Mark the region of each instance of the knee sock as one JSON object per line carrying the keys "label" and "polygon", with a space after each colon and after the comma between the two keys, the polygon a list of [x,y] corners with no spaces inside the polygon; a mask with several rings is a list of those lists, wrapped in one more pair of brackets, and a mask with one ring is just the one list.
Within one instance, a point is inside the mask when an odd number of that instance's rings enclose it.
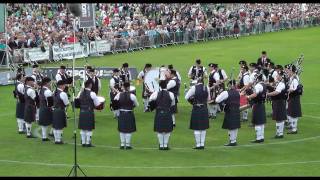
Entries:
{"label": "knee sock", "polygon": [[201,135],[200,131],[194,131],[194,134],[196,143],[196,147],[200,147],[201,145],[200,139]]}
{"label": "knee sock", "polygon": [[204,130],[202,131],[200,131],[200,146],[204,146],[205,145],[206,131]]}
{"label": "knee sock", "polygon": [[45,126],[41,126],[42,132],[42,138],[45,139],[47,138],[47,128],[49,127]]}
{"label": "knee sock", "polygon": [[126,133],[125,136],[125,140],[126,146],[131,146],[131,138],[132,134],[130,133]]}
{"label": "knee sock", "polygon": [[81,140],[81,144],[86,144],[86,130],[80,130]]}

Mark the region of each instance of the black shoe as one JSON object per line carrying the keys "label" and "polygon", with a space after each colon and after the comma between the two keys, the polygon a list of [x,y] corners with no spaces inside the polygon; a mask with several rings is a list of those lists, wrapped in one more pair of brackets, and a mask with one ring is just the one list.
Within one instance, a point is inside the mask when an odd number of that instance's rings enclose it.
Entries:
{"label": "black shoe", "polygon": [[63,141],[62,141],[57,142],[56,140],[55,144],[64,144]]}
{"label": "black shoe", "polygon": [[25,132],[23,131],[18,131],[18,134],[25,134]]}
{"label": "black shoe", "polygon": [[237,145],[236,141],[235,143],[230,143],[223,145],[226,146],[237,146]]}
{"label": "black shoe", "polygon": [[164,147],[163,150],[170,150],[170,148],[168,147]]}
{"label": "black shoe", "polygon": [[175,126],[177,125],[173,124],[173,128],[177,127]]}
{"label": "black shoe", "polygon": [[82,144],[82,147],[86,147],[86,144]]}
{"label": "black shoe", "polygon": [[206,148],[204,146],[200,146],[200,149],[203,150]]}
{"label": "black shoe", "polygon": [[27,138],[37,138],[35,136],[31,135],[27,135]]}
{"label": "black shoe", "polygon": [[253,143],[260,143],[264,142],[264,139],[260,139],[262,140],[256,140],[250,141]]}
{"label": "black shoe", "polygon": [[86,147],[96,147],[90,143],[91,144],[86,144]]}
{"label": "black shoe", "polygon": [[195,147],[192,149],[198,149],[198,150],[202,148],[199,146],[200,147]]}
{"label": "black shoe", "polygon": [[283,135],[278,136],[277,134],[274,138],[276,139],[280,139],[284,137]]}
{"label": "black shoe", "polygon": [[43,143],[45,141],[50,141],[50,139],[46,138],[42,138]]}
{"label": "black shoe", "polygon": [[159,147],[159,150],[164,150],[164,147]]}
{"label": "black shoe", "polygon": [[248,127],[254,127],[254,125],[253,124],[249,124]]}
{"label": "black shoe", "polygon": [[247,122],[249,120],[247,119],[242,119],[242,122]]}
{"label": "black shoe", "polygon": [[287,134],[297,134],[299,132],[295,131],[291,131],[287,132]]}
{"label": "black shoe", "polygon": [[130,150],[133,149],[131,146],[126,146],[126,149]]}
{"label": "black shoe", "polygon": [[124,149],[124,146],[120,146],[120,149]]}
{"label": "black shoe", "polygon": [[54,137],[54,134],[49,133],[48,136],[50,137]]}
{"label": "black shoe", "polygon": [[212,116],[211,120],[212,119],[216,119],[217,116]]}

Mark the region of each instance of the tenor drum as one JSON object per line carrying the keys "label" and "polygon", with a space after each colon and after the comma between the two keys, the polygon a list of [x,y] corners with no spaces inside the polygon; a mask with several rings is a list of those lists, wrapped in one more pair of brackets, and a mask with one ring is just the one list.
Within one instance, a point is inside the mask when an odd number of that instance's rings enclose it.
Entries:
{"label": "tenor drum", "polygon": [[94,108],[97,110],[103,110],[105,106],[105,98],[100,96],[97,96],[98,99],[100,103],[99,105]]}
{"label": "tenor drum", "polygon": [[130,86],[130,90],[129,88],[130,93],[134,94],[135,96],[136,94],[136,88],[134,86]]}

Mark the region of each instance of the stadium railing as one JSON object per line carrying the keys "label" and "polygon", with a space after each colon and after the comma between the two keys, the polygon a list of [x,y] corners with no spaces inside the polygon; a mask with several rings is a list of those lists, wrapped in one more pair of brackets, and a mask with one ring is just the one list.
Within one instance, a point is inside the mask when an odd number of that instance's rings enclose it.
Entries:
{"label": "stadium railing", "polygon": [[[133,37],[124,37],[111,39],[107,39],[111,45],[111,53],[129,52],[146,49],[147,48],[155,48],[164,47],[170,45],[185,44],[197,42],[202,41],[207,41],[234,37],[235,33],[233,25],[232,26],[228,25],[223,27],[209,27],[205,29],[198,30],[190,29],[185,30],[187,31],[167,32],[157,32],[153,31],[150,35],[146,35]],[[311,27],[320,25],[320,17],[311,17],[303,19],[299,19],[281,20],[273,22],[261,22],[249,24],[245,23],[239,24],[240,29],[239,34],[240,36],[244,36],[284,30]],[[23,63],[24,57],[24,49],[15,49],[13,55],[13,62],[18,63]]]}

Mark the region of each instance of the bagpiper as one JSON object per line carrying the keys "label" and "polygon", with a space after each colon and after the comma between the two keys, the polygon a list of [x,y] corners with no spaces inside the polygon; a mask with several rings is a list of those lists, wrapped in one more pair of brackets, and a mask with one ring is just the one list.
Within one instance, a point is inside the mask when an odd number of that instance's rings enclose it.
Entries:
{"label": "bagpiper", "polygon": [[150,97],[150,106],[151,110],[156,109],[156,112],[154,120],[154,131],[158,133],[157,134],[159,142],[159,150],[168,150],[170,149],[168,145],[170,135],[173,130],[173,124],[171,107],[175,105],[175,98],[173,93],[168,91],[167,89],[167,85],[166,81],[162,80],[159,83],[161,89],[160,90],[153,93]]}
{"label": "bagpiper", "polygon": [[130,83],[125,81],[124,86],[124,92],[121,92],[116,95],[114,99],[116,101],[118,101],[119,107],[118,129],[120,133],[120,149],[132,149],[131,142],[132,133],[136,131],[136,122],[133,109],[139,105],[135,95],[134,94],[130,92]]}
{"label": "bagpiper", "polygon": [[205,145],[206,131],[209,127],[209,121],[207,103],[210,99],[209,87],[205,86],[202,78],[198,78],[197,82],[198,83],[190,88],[185,96],[185,99],[192,104],[192,110],[190,124],[189,128],[195,131],[194,132],[194,133],[196,145],[193,149],[204,149]]}

